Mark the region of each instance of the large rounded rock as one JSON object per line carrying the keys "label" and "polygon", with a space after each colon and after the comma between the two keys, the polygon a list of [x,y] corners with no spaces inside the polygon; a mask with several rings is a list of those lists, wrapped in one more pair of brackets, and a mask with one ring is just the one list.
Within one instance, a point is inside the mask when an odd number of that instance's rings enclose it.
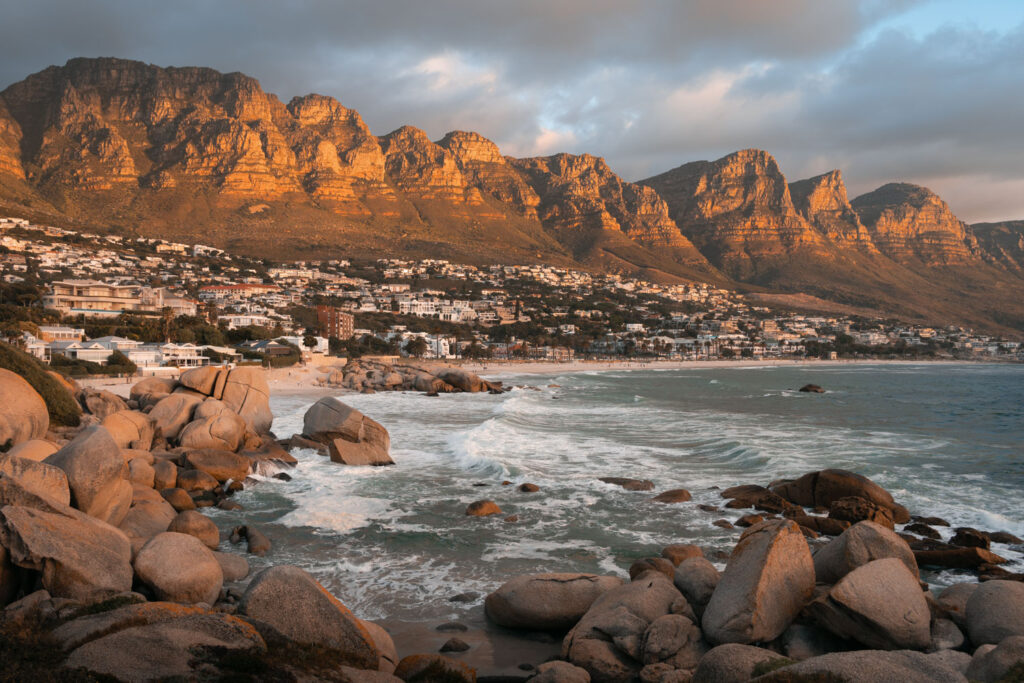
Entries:
{"label": "large rounded rock", "polygon": [[93,426],[83,431],[72,441],[46,459],[44,463],[58,467],[66,474],[71,492],[73,505],[85,513],[116,526],[121,523],[128,511],[132,498],[132,488],[127,478],[127,465],[121,455],[118,445],[103,426]]}
{"label": "large rounded rock", "polygon": [[754,671],[758,666],[785,659],[782,655],[770,650],[743,644],[730,643],[717,646],[708,651],[700,661],[692,677],[692,683],[745,683],[753,678]]}
{"label": "large rounded rock", "polygon": [[176,465],[168,460],[160,459],[156,459],[153,464],[154,476],[153,488],[159,490],[171,488],[175,488],[178,474],[178,469]]}
{"label": "large rounded rock", "polygon": [[273,419],[269,404],[270,391],[264,371],[260,368],[248,367],[239,367],[231,370],[226,379],[222,394],[218,396],[228,407],[242,418],[258,435],[269,432]]}
{"label": "large rounded rock", "polygon": [[395,670],[394,675],[406,683],[476,683],[476,672],[462,662],[441,655],[431,654],[414,654],[406,657],[401,660]]}
{"label": "large rounded rock", "polygon": [[965,683],[966,679],[960,672],[949,668],[939,660],[919,652],[904,651],[857,650],[859,651],[831,653],[780,668],[755,680],[761,683],[792,683],[796,681],[818,681],[830,683],[896,682],[903,683]]}
{"label": "large rounded rock", "polygon": [[984,582],[970,595],[966,605],[966,625],[969,637],[974,645],[997,644],[1006,638],[1014,636],[1024,636],[1024,582],[997,580]]}
{"label": "large rounded rock", "polygon": [[[225,409],[214,415],[208,416],[202,416],[186,425],[181,431],[178,438],[179,445],[186,449],[212,449],[232,451],[236,451],[243,445],[246,432],[246,424],[243,419],[229,410]],[[196,414],[200,412],[197,407]]]}
{"label": "large rounded rock", "polygon": [[250,459],[229,451],[218,449],[202,449],[188,452],[185,457],[186,467],[207,473],[219,482],[225,482],[229,480],[242,481],[246,478],[250,468]]}
{"label": "large rounded rock", "polygon": [[192,368],[182,373],[178,381],[181,386],[207,396],[213,396],[220,377],[224,375],[225,379],[220,381],[221,391],[229,369],[223,366],[206,366],[204,367]]}
{"label": "large rounded rock", "polygon": [[42,585],[52,596],[86,601],[130,590],[132,585],[131,552],[129,541],[124,534],[110,525],[70,508],[64,508],[63,513],[50,512],[14,505],[8,505],[0,509],[0,544],[9,550],[11,562],[16,566],[41,572]]}
{"label": "large rounded rock", "polygon": [[0,450],[5,450],[20,443],[34,439],[40,439],[45,435],[49,427],[49,414],[44,400],[27,381],[18,375],[6,369],[0,369],[0,395],[3,399],[0,409]]}
{"label": "large rounded rock", "polygon": [[589,574],[537,574],[514,577],[485,598],[485,612],[492,621],[504,627],[536,630],[567,631],[577,623],[601,594],[623,584],[622,578]]}
{"label": "large rounded rock", "polygon": [[194,510],[196,506],[191,497],[183,488],[167,488],[160,491],[160,495],[178,512],[186,510]]}
{"label": "large rounded rock", "polygon": [[875,560],[893,557],[901,560],[914,575],[918,575],[918,567],[913,553],[906,541],[890,530],[868,520],[851,526],[836,538],[818,550],[813,559],[817,583],[833,584],[854,569]]}
{"label": "large rounded rock", "polygon": [[685,600],[672,583],[659,574],[651,573],[645,580],[632,582],[607,591],[597,598],[587,612],[566,636],[562,645],[562,657],[587,671],[595,682],[634,680],[643,666],[643,638],[651,624],[661,616],[690,610]]}
{"label": "large rounded rock", "polygon": [[63,470],[53,465],[10,455],[0,461],[0,478],[13,480],[22,489],[43,499],[54,506],[66,506],[70,505],[71,494],[66,474]]}
{"label": "large rounded rock", "polygon": [[170,505],[162,500],[156,501],[142,501],[132,506],[125,518],[118,527],[130,540],[132,547],[133,553],[137,553],[150,539],[167,530],[176,513]]}
{"label": "large rounded rock", "polygon": [[103,390],[99,391],[88,389],[81,391],[80,402],[84,410],[102,420],[114,413],[129,410],[128,406],[123,399],[108,391]]}
{"label": "large rounded rock", "polygon": [[702,616],[709,601],[721,579],[721,575],[712,563],[703,557],[692,557],[683,561],[676,569],[673,579],[674,585],[683,595],[694,610],[697,616]]}
{"label": "large rounded rock", "polygon": [[1017,678],[1005,678],[1012,668],[1017,667],[1024,669],[1024,636],[1011,636],[1001,641],[995,648],[976,654],[971,660],[966,673],[968,680],[983,683],[997,683],[1001,681],[1021,681],[1020,671]]}
{"label": "large rounded rock", "polygon": [[7,452],[8,457],[18,457],[39,462],[44,460],[60,449],[57,445],[44,439],[34,439],[20,443]]}
{"label": "large rounded rock", "polygon": [[460,368],[443,368],[436,373],[437,378],[463,392],[481,392],[486,391],[490,388],[487,383],[475,374]]}
{"label": "large rounded rock", "polygon": [[218,562],[220,563],[225,582],[233,582],[240,581],[248,576],[250,569],[249,564],[245,557],[238,554],[214,551],[214,555]]}
{"label": "large rounded rock", "polygon": [[980,584],[975,582],[966,582],[951,585],[945,588],[937,597],[937,603],[948,614],[949,618],[961,628],[966,628],[966,611],[967,603],[971,595],[976,591]]}
{"label": "large rounded rock", "polygon": [[183,533],[165,532],[154,537],[144,545],[137,555],[134,563],[135,571],[141,581],[151,588],[158,599],[173,602],[214,604],[219,597],[223,582],[223,574],[219,563],[210,549],[195,537]]}
{"label": "large rounded rock", "polygon": [[263,571],[251,581],[239,604],[239,612],[255,620],[265,622],[290,639],[295,641],[337,649],[345,653],[354,666],[375,670],[379,663],[379,653],[370,634],[345,606],[328,592],[307,572],[292,566],[276,566]]}
{"label": "large rounded rock", "polygon": [[152,446],[155,430],[153,422],[148,415],[141,412],[128,410],[114,413],[106,417],[101,423],[108,431],[120,449],[132,449],[149,450]]}
{"label": "large rounded rock", "polygon": [[166,529],[167,531],[185,534],[195,537],[208,547],[215,550],[218,546],[220,541],[220,532],[212,520],[195,510],[183,510],[175,515]]}
{"label": "large rounded rock", "polygon": [[815,580],[813,560],[804,536],[796,524],[787,520],[761,522],[745,531],[733,552],[702,617],[702,625],[708,641],[718,644],[729,642],[748,643],[770,641],[781,634],[809,600],[814,590]]}
{"label": "large rounded rock", "polygon": [[182,430],[193,418],[193,413],[201,401],[198,397],[187,394],[170,394],[156,403],[149,414],[165,438],[169,440],[176,440]]}
{"label": "large rounded rock", "polygon": [[591,677],[586,670],[563,661],[551,661],[539,665],[534,676],[527,680],[531,683],[591,683]]}
{"label": "large rounded rock", "polygon": [[873,561],[855,569],[840,580],[827,595],[812,603],[810,610],[817,621],[837,636],[857,641],[870,648],[883,649],[926,649],[930,643],[930,610],[917,576],[913,574],[900,559],[887,558]]}
{"label": "large rounded rock", "polygon": [[177,487],[182,489],[189,493],[208,491],[212,491],[217,488],[218,484],[217,480],[207,473],[193,469],[178,471],[177,482]]}
{"label": "large rounded rock", "polygon": [[383,426],[333,397],[324,397],[315,403],[304,415],[303,437],[328,445],[332,461],[345,464],[362,465],[381,465],[394,464],[389,455],[390,443],[389,434]]}
{"label": "large rounded rock", "polygon": [[370,635],[375,646],[379,653],[377,670],[381,672],[391,673],[396,669],[399,659],[395,645],[391,637],[384,628],[373,622],[367,621],[360,622]]}
{"label": "large rounded rock", "polygon": [[668,614],[654,620],[644,634],[642,644],[642,662],[646,665],[662,663],[669,665],[672,669],[693,671],[708,649],[700,630],[689,618],[679,614]]}
{"label": "large rounded rock", "polygon": [[828,469],[808,473],[795,480],[779,482],[771,486],[771,490],[791,502],[808,507],[828,507],[835,501],[849,497],[858,497],[888,509],[894,522],[905,523],[910,521],[910,516],[906,509],[896,503],[887,491],[866,477],[846,470],[838,469]]}

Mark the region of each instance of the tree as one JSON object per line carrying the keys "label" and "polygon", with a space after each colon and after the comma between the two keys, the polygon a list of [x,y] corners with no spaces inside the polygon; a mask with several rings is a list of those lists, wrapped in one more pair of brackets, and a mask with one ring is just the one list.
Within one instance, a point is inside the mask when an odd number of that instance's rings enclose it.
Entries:
{"label": "tree", "polygon": [[306,335],[303,340],[303,345],[311,350],[317,346],[317,338],[313,335]]}
{"label": "tree", "polygon": [[405,349],[408,354],[421,359],[428,349],[428,342],[422,337],[415,337],[406,343]]}

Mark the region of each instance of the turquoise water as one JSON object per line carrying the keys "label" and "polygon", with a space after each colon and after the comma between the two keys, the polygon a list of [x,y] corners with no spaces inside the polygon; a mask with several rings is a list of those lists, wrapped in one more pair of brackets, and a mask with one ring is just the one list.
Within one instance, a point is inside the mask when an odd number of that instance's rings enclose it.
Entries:
{"label": "turquoise water", "polygon": [[[942,516],[954,524],[1024,535],[1024,452],[1024,366],[955,364],[889,365],[852,365],[589,372],[546,376],[504,376],[507,385],[524,385],[501,396],[460,394],[437,397],[390,393],[340,397],[390,429],[395,468],[355,468],[336,465],[309,451],[295,452],[300,461],[291,481],[264,480],[238,495],[247,520],[262,527],[276,547],[267,562],[305,566],[362,617],[419,620],[458,618],[467,607],[447,599],[464,591],[488,592],[514,574],[547,571],[588,571],[623,574],[633,559],[654,555],[667,543],[699,543],[723,560],[739,534],[712,526],[716,518],[738,519],[742,511],[701,512],[697,503],[723,504],[718,490],[739,483],[761,483],[827,467],[847,468],[875,479],[915,514]],[[283,437],[301,429],[302,414],[316,397],[273,398],[276,434]],[[482,498],[492,499],[519,522],[465,517],[465,505]],[[602,475],[652,479],[654,492],[631,492],[597,481]],[[683,487],[693,492],[693,502],[671,506],[649,501],[655,492]],[[1010,570],[1024,571],[1024,548],[993,545],[993,550],[1011,559]],[[539,484],[541,492],[526,495],[500,482]],[[827,388],[828,394],[802,394],[795,390],[810,381]],[[962,577],[951,571],[927,576],[934,583],[950,583]],[[237,513],[216,513],[222,526],[237,522]]]}

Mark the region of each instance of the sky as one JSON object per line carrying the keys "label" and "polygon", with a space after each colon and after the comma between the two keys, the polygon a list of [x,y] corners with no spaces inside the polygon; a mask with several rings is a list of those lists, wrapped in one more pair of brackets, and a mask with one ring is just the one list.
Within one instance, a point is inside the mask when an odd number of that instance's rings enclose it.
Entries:
{"label": "sky", "polygon": [[473,130],[495,141],[505,154],[524,157],[564,152],[602,156],[624,179],[639,180],[696,159],[716,159],[738,149],[757,147],[773,153],[790,182],[840,168],[852,197],[892,181],[913,182],[936,190],[966,222],[1024,218],[1024,0],[205,0],[0,0],[0,89],[46,67],[76,57],[108,56],[142,60],[163,66],[203,66],[247,73],[283,100],[312,92],[328,95],[357,110],[378,136],[406,124],[423,128],[435,141],[451,130]]}

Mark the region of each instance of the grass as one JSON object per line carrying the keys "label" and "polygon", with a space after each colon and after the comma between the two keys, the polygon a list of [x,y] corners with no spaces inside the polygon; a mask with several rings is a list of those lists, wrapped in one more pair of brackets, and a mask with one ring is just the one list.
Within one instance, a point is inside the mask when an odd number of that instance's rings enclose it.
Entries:
{"label": "grass", "polygon": [[70,392],[57,379],[50,375],[46,367],[30,355],[6,343],[0,343],[0,367],[11,371],[25,379],[39,394],[46,404],[52,424],[67,426],[79,426],[82,410]]}

